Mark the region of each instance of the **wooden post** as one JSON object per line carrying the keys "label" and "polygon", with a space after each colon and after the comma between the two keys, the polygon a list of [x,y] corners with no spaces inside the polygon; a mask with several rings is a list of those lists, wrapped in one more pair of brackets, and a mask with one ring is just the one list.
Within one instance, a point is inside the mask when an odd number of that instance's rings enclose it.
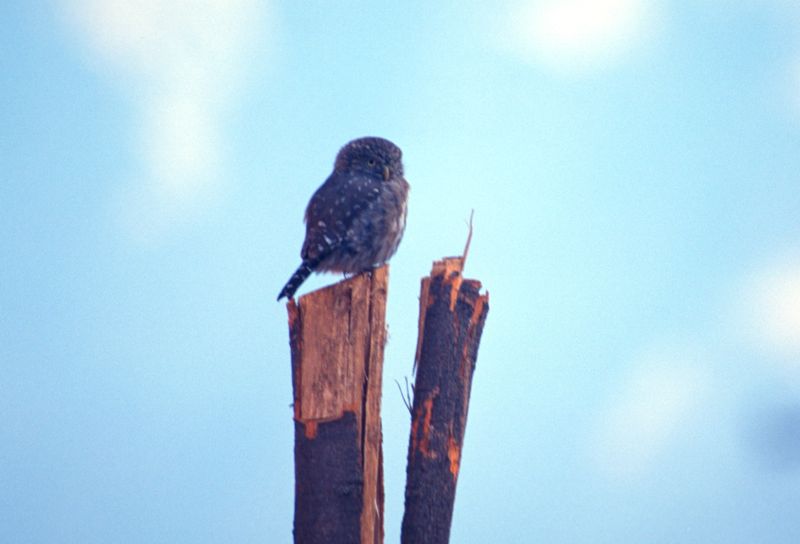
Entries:
{"label": "wooden post", "polygon": [[297,544],[340,543],[380,544],[383,540],[383,496],[382,441],[380,411],[388,271],[388,266],[371,271],[300,297],[299,304],[291,299],[288,304],[294,402],[295,438],[295,501],[294,540]]}
{"label": "wooden post", "polygon": [[481,335],[488,310],[488,294],[480,295],[481,282],[462,278],[464,256],[435,262],[430,276],[422,280],[420,302],[419,335],[416,360],[416,374],[408,455],[404,518],[402,524],[401,542],[405,544],[448,543],[472,382]]}

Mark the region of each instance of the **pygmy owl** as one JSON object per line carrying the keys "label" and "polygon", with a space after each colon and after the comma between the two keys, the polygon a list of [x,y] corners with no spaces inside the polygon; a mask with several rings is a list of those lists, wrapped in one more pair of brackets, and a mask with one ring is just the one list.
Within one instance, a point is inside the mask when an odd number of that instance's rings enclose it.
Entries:
{"label": "pygmy owl", "polygon": [[291,297],[312,272],[329,271],[356,274],[382,265],[396,252],[405,228],[409,186],[403,175],[402,154],[400,149],[390,141],[375,137],[366,137],[349,142],[338,152],[332,173],[313,195],[305,211],[306,234],[301,253],[302,262],[277,297]]}

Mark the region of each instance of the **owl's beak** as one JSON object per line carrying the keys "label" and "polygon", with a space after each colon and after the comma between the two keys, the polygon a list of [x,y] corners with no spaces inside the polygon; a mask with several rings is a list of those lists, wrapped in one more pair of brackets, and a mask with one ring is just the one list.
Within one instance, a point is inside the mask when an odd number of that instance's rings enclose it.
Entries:
{"label": "owl's beak", "polygon": [[390,178],[391,172],[389,168],[389,167],[384,165],[383,168],[383,177],[385,181],[388,181]]}

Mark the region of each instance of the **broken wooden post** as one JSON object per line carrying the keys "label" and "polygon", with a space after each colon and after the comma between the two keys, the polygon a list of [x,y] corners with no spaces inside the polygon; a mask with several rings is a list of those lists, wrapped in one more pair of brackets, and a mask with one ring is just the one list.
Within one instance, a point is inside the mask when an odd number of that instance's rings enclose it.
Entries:
{"label": "broken wooden post", "polygon": [[340,543],[380,544],[383,540],[383,498],[382,440],[380,412],[388,271],[387,265],[368,273],[364,273],[326,288],[310,293],[288,303],[294,402],[295,437],[295,501],[294,540],[297,544]]}
{"label": "broken wooden post", "polygon": [[435,262],[430,276],[422,279],[419,325],[411,431],[408,452],[405,510],[402,525],[401,542],[405,544],[448,543],[472,382],[481,335],[488,310],[488,294],[480,295],[481,283],[475,280],[462,279],[464,256]]}

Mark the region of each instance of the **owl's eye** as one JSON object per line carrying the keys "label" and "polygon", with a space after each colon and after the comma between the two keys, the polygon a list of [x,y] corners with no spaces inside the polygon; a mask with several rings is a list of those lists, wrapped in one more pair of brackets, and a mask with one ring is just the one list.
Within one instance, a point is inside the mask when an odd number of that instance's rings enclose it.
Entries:
{"label": "owl's eye", "polygon": [[368,165],[371,166],[375,166],[376,162],[374,159],[369,159],[368,161]]}

